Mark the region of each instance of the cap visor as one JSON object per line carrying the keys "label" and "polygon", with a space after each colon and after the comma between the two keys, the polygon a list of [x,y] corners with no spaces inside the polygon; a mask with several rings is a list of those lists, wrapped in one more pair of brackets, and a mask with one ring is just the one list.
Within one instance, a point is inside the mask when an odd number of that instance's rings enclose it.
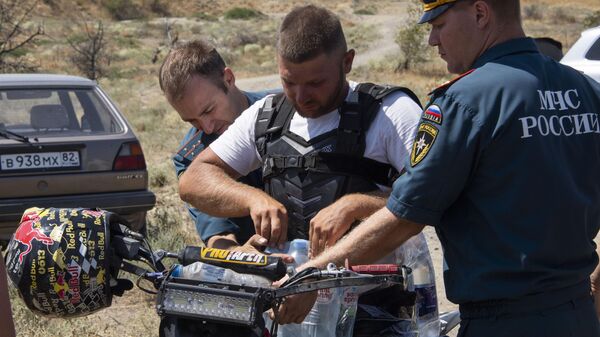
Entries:
{"label": "cap visor", "polygon": [[448,4],[441,5],[429,11],[424,12],[424,13],[418,22],[418,24],[421,24],[426,23],[434,19],[446,11],[453,3],[446,3]]}

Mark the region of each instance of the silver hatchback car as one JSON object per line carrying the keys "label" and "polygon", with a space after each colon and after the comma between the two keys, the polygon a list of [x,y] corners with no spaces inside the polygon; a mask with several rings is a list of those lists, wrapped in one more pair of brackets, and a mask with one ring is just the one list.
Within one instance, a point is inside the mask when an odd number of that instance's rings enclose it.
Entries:
{"label": "silver hatchback car", "polygon": [[148,188],[148,175],[141,146],[130,126],[115,105],[94,81],[74,76],[39,74],[15,74],[11,75],[0,75],[0,241],[7,240],[16,228],[24,210],[32,206],[45,207],[97,207],[119,213],[131,222],[134,229],[145,231],[145,213],[155,205],[155,196]]}

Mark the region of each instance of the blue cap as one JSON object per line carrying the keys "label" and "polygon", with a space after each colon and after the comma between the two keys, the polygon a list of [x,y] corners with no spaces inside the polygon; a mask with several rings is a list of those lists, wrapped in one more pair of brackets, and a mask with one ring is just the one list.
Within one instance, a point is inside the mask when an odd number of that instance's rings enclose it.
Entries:
{"label": "blue cap", "polygon": [[418,23],[420,24],[429,22],[437,17],[443,13],[454,4],[457,0],[422,0],[424,9],[424,12]]}

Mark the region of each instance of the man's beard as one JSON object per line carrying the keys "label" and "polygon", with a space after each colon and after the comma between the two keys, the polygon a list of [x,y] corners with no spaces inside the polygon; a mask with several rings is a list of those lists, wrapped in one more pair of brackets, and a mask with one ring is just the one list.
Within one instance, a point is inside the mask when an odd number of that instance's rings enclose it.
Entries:
{"label": "man's beard", "polygon": [[[294,108],[301,116],[311,118],[316,118],[324,115],[334,110],[339,107],[340,103],[340,97],[343,93],[343,89],[345,88],[345,82],[346,84],[344,73],[343,66],[341,66],[338,78],[338,85],[328,101],[323,105],[317,105],[318,107],[315,112],[310,114],[312,116],[307,116],[307,114],[300,109],[296,102],[294,104]],[[319,103],[315,102],[308,102],[311,103]]]}

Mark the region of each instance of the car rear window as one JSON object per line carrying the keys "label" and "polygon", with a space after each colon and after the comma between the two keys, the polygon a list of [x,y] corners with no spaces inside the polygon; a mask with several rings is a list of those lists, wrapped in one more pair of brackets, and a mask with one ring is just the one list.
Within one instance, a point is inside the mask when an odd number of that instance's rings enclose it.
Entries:
{"label": "car rear window", "polygon": [[590,60],[600,60],[600,38],[598,38],[588,51],[584,57]]}
{"label": "car rear window", "polygon": [[46,137],[57,136],[99,134],[107,134],[122,133],[124,128],[95,90],[94,89],[76,89],[0,89],[0,127],[24,135],[38,135]]}

